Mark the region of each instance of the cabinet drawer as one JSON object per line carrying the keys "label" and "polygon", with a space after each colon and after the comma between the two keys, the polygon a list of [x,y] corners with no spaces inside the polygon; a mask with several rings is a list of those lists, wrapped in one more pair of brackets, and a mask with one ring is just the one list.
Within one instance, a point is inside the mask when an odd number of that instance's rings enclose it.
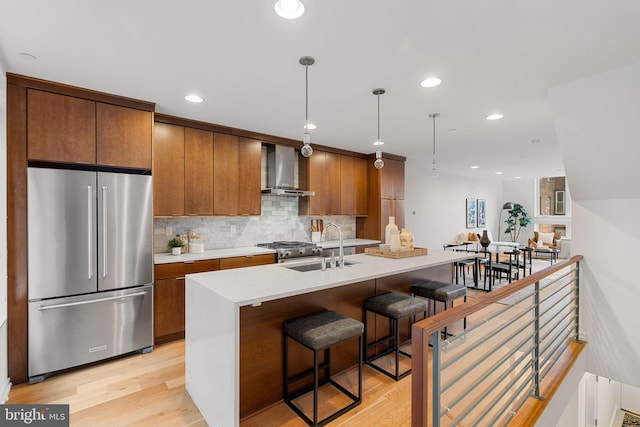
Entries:
{"label": "cabinet drawer", "polygon": [[220,259],[220,270],[255,266],[275,263],[275,254],[263,254],[261,255],[254,255],[238,257],[224,258]]}
{"label": "cabinet drawer", "polygon": [[175,279],[180,277],[184,277],[185,271],[184,263],[169,263],[167,264],[159,264],[155,265],[154,271],[155,273],[154,278],[155,280],[170,279]]}
{"label": "cabinet drawer", "polygon": [[185,274],[197,273],[211,271],[215,271],[220,269],[220,264],[218,259],[213,259],[209,260],[205,260],[190,262],[184,262],[185,270]]}
{"label": "cabinet drawer", "polygon": [[212,259],[210,260],[205,260],[181,262],[155,265],[155,280],[172,279],[183,277],[187,274],[211,271],[219,270],[219,259]]}

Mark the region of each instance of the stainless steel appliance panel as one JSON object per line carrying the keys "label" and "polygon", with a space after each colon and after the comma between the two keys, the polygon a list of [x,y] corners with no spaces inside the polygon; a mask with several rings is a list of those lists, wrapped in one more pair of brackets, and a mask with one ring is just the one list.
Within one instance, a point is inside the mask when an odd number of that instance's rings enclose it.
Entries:
{"label": "stainless steel appliance panel", "polygon": [[152,176],[99,172],[97,189],[98,203],[98,272],[99,276],[98,291],[152,284],[153,256],[152,238],[153,234],[152,191]]}
{"label": "stainless steel appliance panel", "polygon": [[32,168],[28,168],[28,275],[29,279],[28,300],[83,294],[97,291],[97,268],[96,204],[96,172]]}
{"label": "stainless steel appliance panel", "polygon": [[153,286],[145,286],[137,288],[51,300],[29,302],[29,378],[34,376],[93,362],[153,345],[152,316]]}

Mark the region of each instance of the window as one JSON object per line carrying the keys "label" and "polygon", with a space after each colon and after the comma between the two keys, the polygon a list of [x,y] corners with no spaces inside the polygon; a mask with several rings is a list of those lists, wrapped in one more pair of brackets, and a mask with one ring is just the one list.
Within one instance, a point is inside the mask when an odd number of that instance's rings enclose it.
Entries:
{"label": "window", "polygon": [[539,198],[540,202],[538,214],[541,216],[546,216],[565,215],[566,211],[565,192],[566,188],[565,177],[546,177],[539,179]]}
{"label": "window", "polygon": [[571,228],[570,195],[567,188],[565,177],[544,177],[537,180],[536,189],[538,193],[535,198],[538,202],[538,206],[535,207],[535,214],[533,220],[534,226],[534,230],[541,232],[551,232],[559,234],[561,236],[571,236]]}

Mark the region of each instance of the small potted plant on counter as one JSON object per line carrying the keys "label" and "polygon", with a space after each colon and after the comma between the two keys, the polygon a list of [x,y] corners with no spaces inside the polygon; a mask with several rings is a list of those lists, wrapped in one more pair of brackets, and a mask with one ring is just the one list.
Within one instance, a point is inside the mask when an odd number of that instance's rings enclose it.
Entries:
{"label": "small potted plant on counter", "polygon": [[180,255],[182,252],[182,247],[185,246],[184,240],[178,237],[174,237],[167,242],[167,246],[173,255]]}

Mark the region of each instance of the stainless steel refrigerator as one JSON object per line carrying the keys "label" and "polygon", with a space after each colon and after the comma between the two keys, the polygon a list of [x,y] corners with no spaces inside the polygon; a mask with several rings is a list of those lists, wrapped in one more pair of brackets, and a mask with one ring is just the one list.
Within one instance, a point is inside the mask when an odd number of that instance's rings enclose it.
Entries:
{"label": "stainless steel refrigerator", "polygon": [[152,187],[151,176],[133,174],[29,167],[28,174],[28,332],[29,376],[31,383],[43,380],[48,373],[96,361],[137,350],[150,351],[153,343],[153,310]]}

